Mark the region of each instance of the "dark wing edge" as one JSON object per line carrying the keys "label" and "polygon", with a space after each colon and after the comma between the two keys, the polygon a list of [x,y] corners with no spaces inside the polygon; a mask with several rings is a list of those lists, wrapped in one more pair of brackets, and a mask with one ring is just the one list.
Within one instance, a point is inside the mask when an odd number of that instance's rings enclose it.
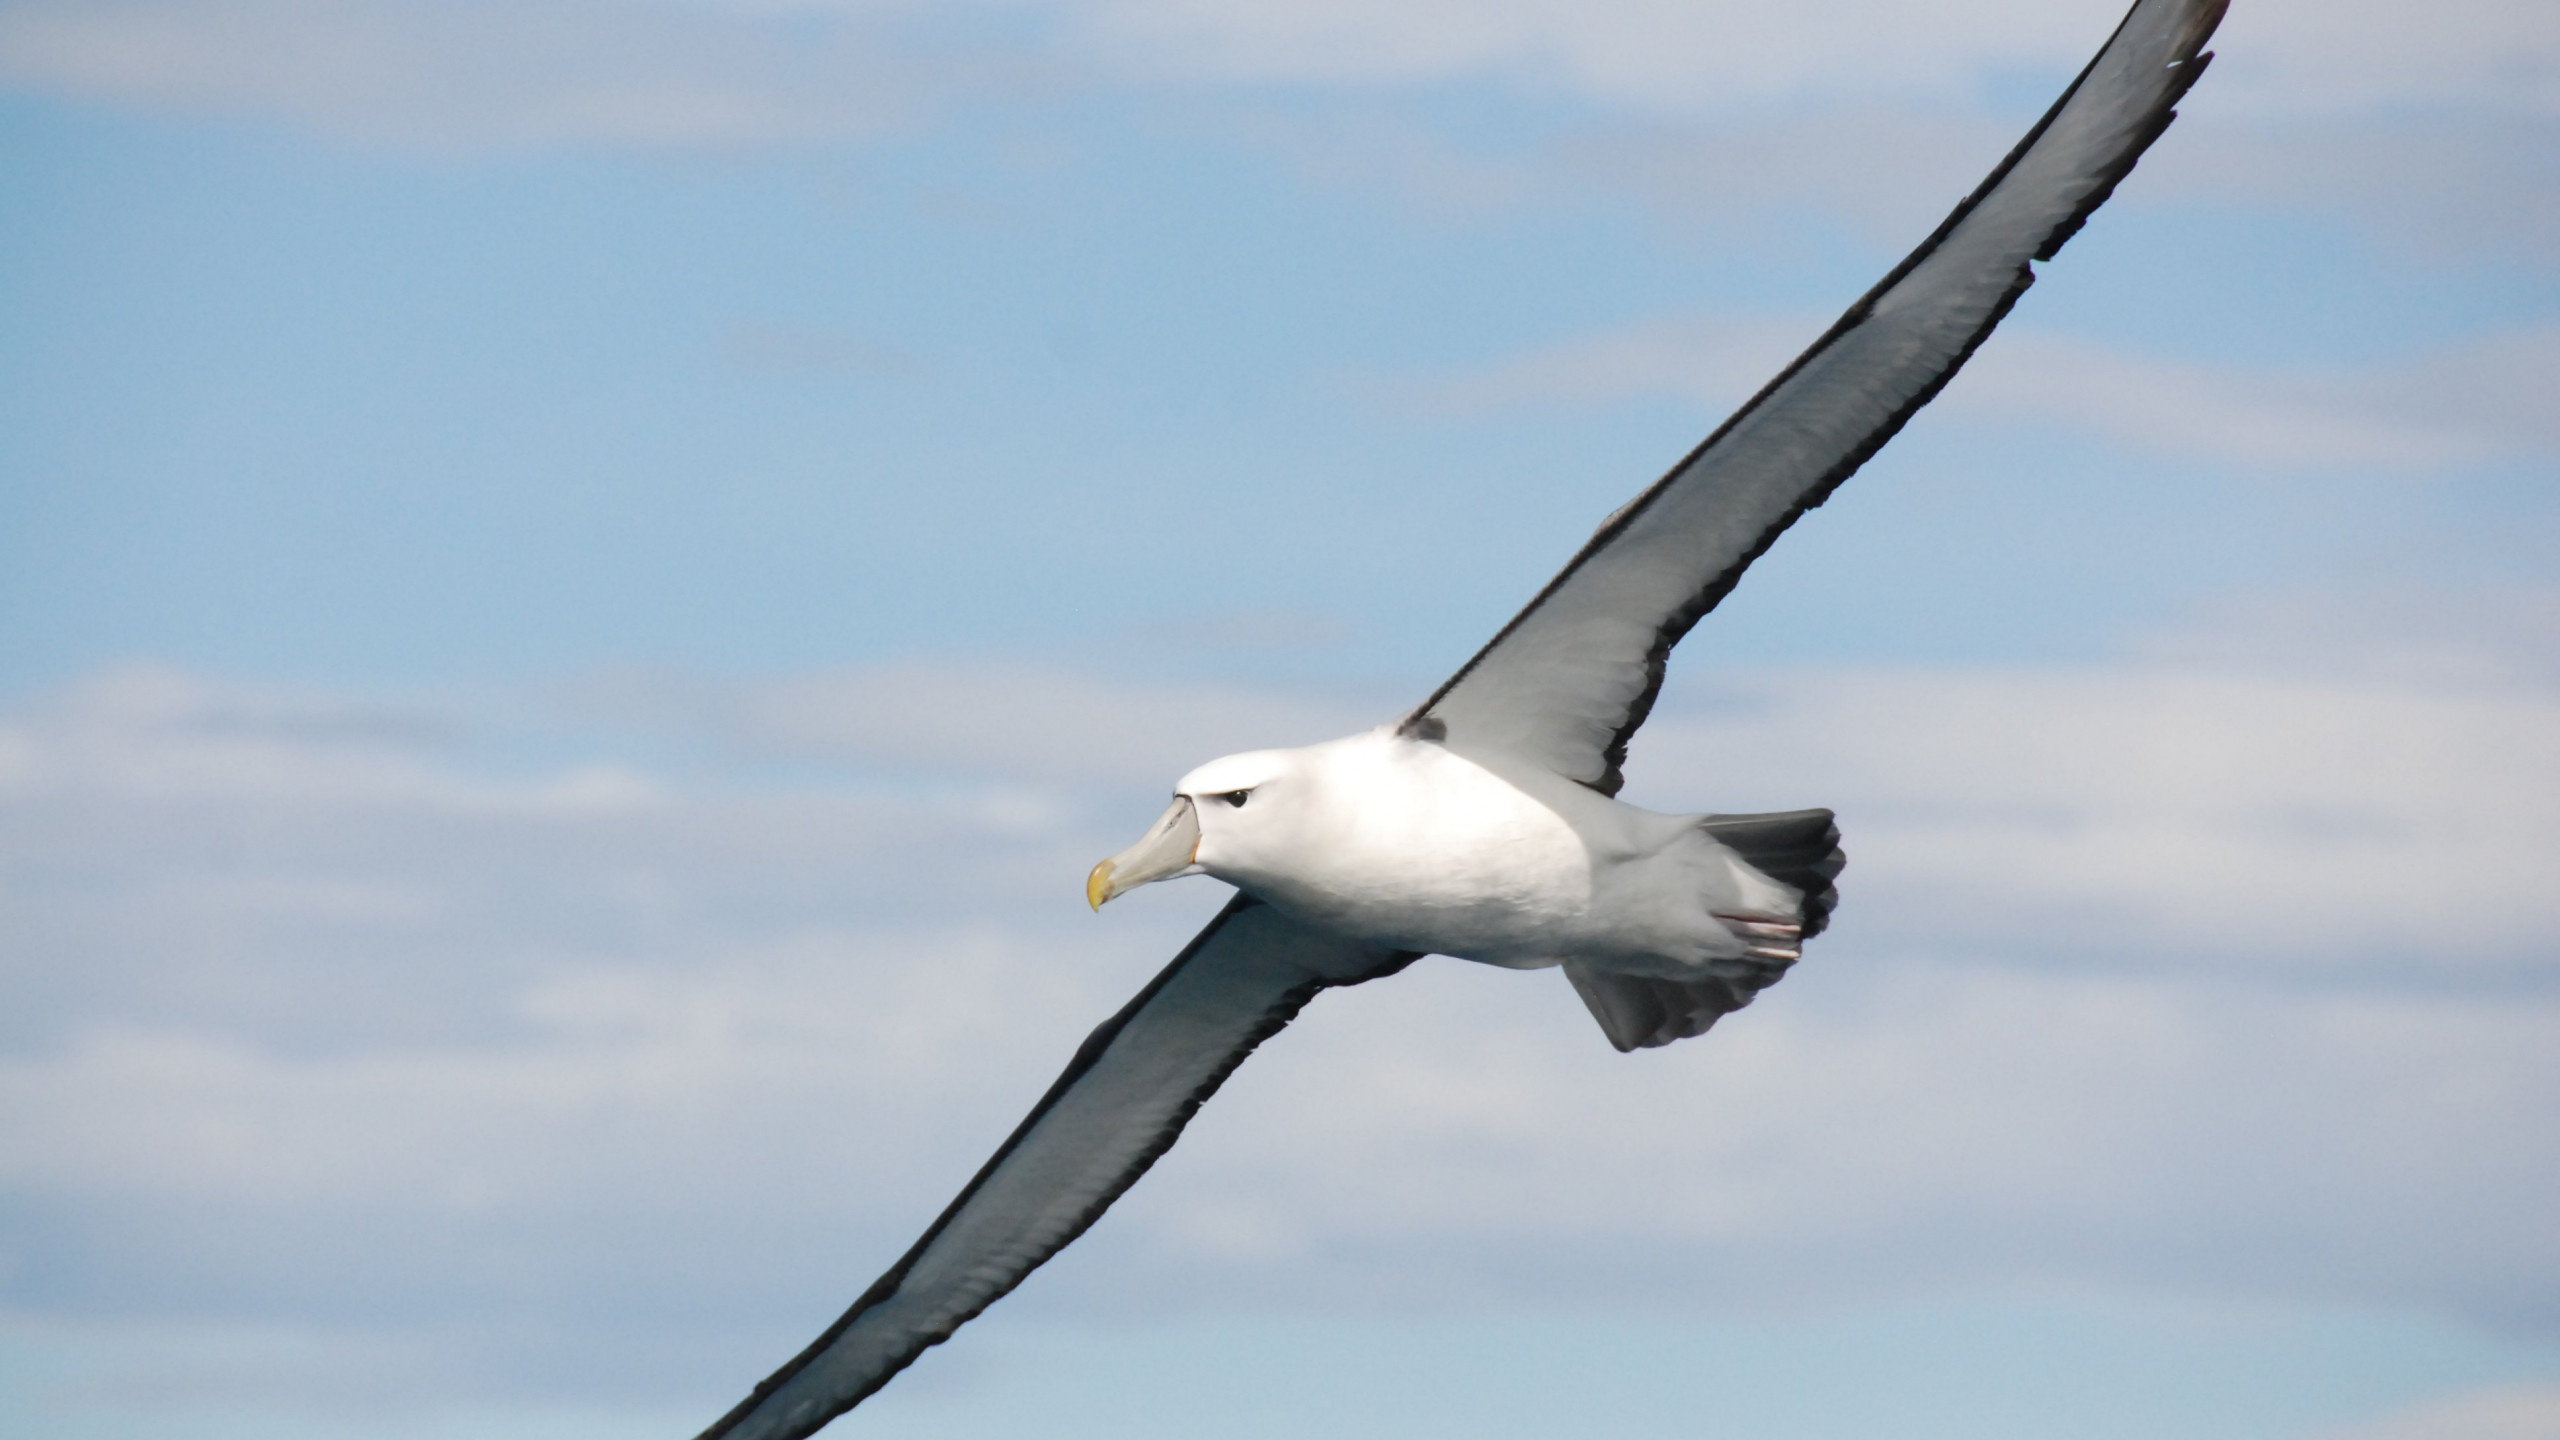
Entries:
{"label": "dark wing edge", "polygon": [[[1501,651],[1570,585],[1644,519],[1663,496],[1713,458],[1734,431],[1768,411],[1787,388],[1868,323],[1882,304],[1984,209],[2043,142],[2148,9],[2179,12],[2165,28],[2167,59],[2147,78],[2156,89],[2139,121],[2125,130],[2114,153],[2083,175],[2088,189],[2015,257],[2013,275],[1939,367],[1785,498],[1727,561],[1663,613],[1640,663],[1643,675],[1588,765],[1577,755],[1540,756],[1594,790],[1613,795],[1621,788],[1628,742],[1647,717],[1658,695],[1670,650],[1735,587],[1744,571],[1807,511],[1820,505],[1946,386],[2036,278],[2029,262],[2051,260],[2133,169],[2146,148],[2176,119],[2175,107],[2213,58],[2201,50],[2224,15],[2228,0],[2137,0],[2106,43],[2040,120],[1925,241],[1854,304],[1817,340],[1644,493],[1610,516],[1559,573],[1474,656],[1399,724],[1402,732],[1420,739],[1467,739],[1456,701],[1463,686],[1498,666]],[[1534,692],[1541,677],[1523,676]]]}
{"label": "dark wing edge", "polygon": [[[876,1391],[931,1346],[940,1343],[1091,1226],[1176,1140],[1197,1110],[1260,1043],[1283,1029],[1318,991],[1394,974],[1418,956],[1362,946],[1314,931],[1240,892],[1133,1000],[1091,1033],[1041,1100],[911,1249],[819,1336],[697,1440],[801,1440]],[[1052,1201],[1048,1209],[1021,1210],[1024,1194]]]}

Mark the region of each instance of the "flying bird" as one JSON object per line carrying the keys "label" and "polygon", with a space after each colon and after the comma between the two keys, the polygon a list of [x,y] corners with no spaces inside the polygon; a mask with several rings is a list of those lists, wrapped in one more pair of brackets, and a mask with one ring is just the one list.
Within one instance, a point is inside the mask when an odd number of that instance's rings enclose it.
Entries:
{"label": "flying bird", "polygon": [[857,1404],[1078,1236],[1166,1150],[1225,1077],[1319,992],[1383,978],[1434,952],[1515,969],[1560,967],[1611,1043],[1623,1051],[1695,1037],[1781,978],[1829,917],[1843,860],[1829,810],[1739,816],[1654,814],[1617,800],[1629,741],[1655,701],[1670,650],[1794,521],[1822,501],[1942,388],[2174,117],[2174,105],[2204,70],[2226,0],[2138,0],[2106,44],[2020,143],[1923,243],[1670,472],[1615,513],[1510,623],[1408,716],[1377,730],[1318,745],[1227,756],[1181,777],[1169,808],[1135,844],[1093,868],[1086,892],[1095,909],[1138,885],[1203,873],[1235,886],[1235,897],[1148,986],[1084,1041],[1059,1079],[923,1237],[809,1346],[703,1434],[700,1440],[797,1440]]}

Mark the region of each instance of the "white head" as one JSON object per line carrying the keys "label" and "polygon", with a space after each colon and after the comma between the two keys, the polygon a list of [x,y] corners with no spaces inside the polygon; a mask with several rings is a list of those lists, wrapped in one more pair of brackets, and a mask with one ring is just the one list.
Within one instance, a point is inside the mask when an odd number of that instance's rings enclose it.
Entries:
{"label": "white head", "polygon": [[1287,851],[1304,825],[1313,799],[1301,750],[1265,750],[1227,756],[1195,768],[1177,783],[1173,803],[1136,844],[1097,865],[1088,877],[1087,898],[1095,908],[1131,889],[1156,880],[1201,873],[1242,884]]}

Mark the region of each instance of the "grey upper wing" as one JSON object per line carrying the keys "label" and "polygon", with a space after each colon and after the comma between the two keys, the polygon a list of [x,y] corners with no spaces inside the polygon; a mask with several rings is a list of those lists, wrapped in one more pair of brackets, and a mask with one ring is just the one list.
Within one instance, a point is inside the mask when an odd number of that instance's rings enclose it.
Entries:
{"label": "grey upper wing", "polygon": [[1259,1043],[1285,1026],[1317,991],[1390,974],[1415,957],[1325,935],[1240,894],[1125,1009],[1096,1029],[1038,1105],[915,1246],[813,1343],[701,1436],[699,1440],[795,1440],[814,1432],[886,1383],[926,1348],[942,1341],[1080,1234],[1174,1142],[1192,1115]]}
{"label": "grey upper wing", "polygon": [[1627,742],[1654,703],[1669,650],[1787,527],[1836,488],[1942,388],[2034,279],[2029,261],[2051,258],[2174,118],[2173,107],[2210,60],[2200,50],[2222,16],[2226,0],[2139,0],[2104,47],[2040,122],[1943,224],[1810,348],[1667,475],[1608,520],[1556,578],[1475,657],[1403,723],[1407,733],[1444,738],[1455,748],[1515,754],[1612,795],[1620,787]]}

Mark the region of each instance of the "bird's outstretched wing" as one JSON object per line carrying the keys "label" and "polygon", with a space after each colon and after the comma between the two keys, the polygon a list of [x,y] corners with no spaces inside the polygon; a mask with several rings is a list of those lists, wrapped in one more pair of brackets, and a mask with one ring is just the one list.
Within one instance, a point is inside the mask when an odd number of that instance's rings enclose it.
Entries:
{"label": "bird's outstretched wing", "polygon": [[1620,788],[1627,742],[1654,703],[1669,651],[1790,524],[1834,490],[1943,387],[2034,279],[2030,261],[2050,259],[2174,119],[2174,106],[2210,60],[2200,50],[2222,17],[2226,0],[2139,0],[2104,47],[2040,122],[1943,224],[1792,364],[1657,483],[1607,520],[1580,553],[1480,652],[1403,723],[1407,732],[1469,750],[1521,756],[1610,795]]}
{"label": "bird's outstretched wing", "polygon": [[1192,1115],[1259,1043],[1284,1027],[1317,991],[1392,974],[1416,957],[1326,935],[1240,894],[1125,1008],[1094,1031],[1038,1105],[912,1249],[811,1345],[703,1434],[699,1440],[798,1440],[872,1394],[928,1347],[944,1340],[1085,1230],[1172,1145]]}

